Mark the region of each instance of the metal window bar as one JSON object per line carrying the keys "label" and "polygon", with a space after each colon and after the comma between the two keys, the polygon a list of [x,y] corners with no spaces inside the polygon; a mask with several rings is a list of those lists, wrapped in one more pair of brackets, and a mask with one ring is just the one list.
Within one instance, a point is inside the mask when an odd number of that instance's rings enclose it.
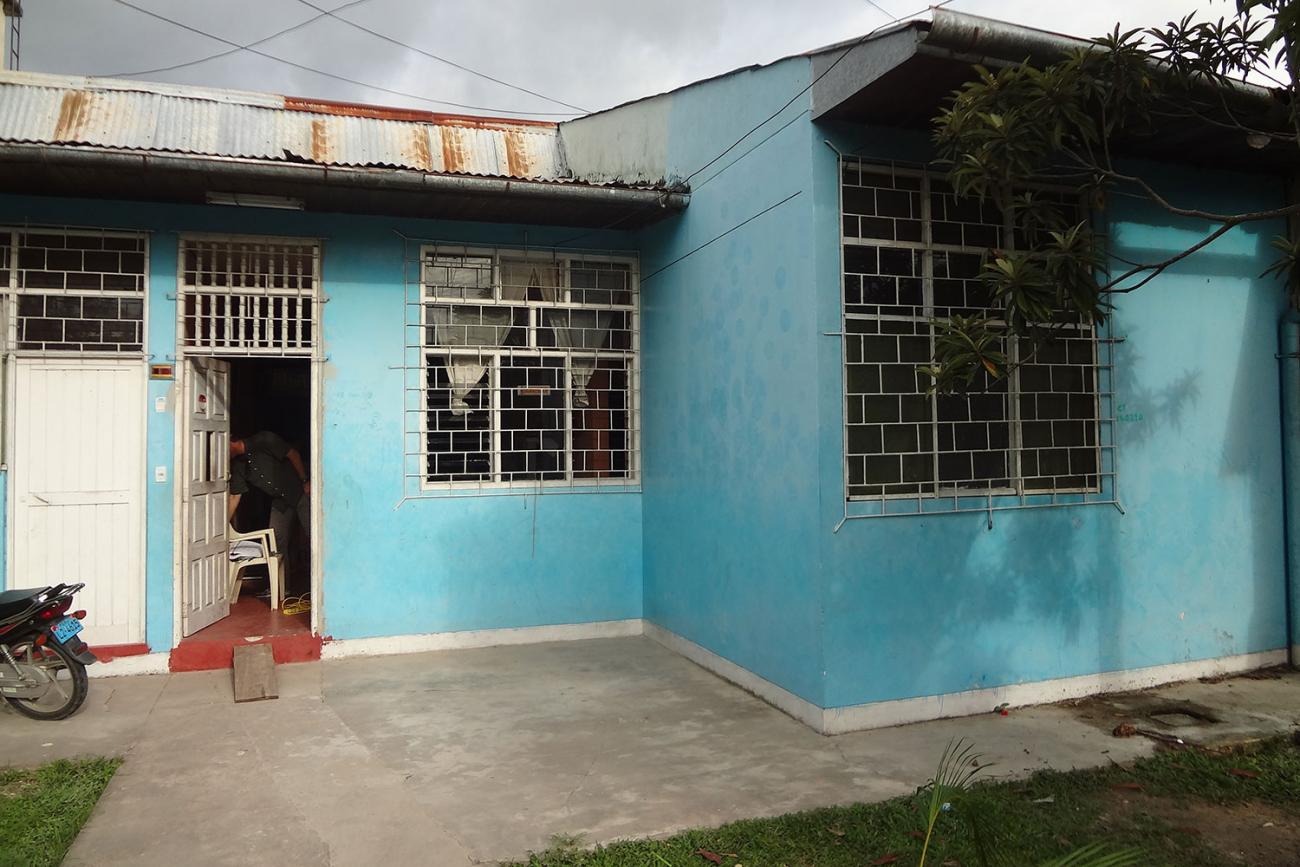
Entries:
{"label": "metal window bar", "polygon": [[321,247],[318,241],[301,239],[255,238],[193,236],[180,239],[178,331],[182,348],[217,355],[248,356],[313,357],[315,348],[314,337],[318,330],[321,299]]}
{"label": "metal window bar", "polygon": [[528,247],[474,247],[456,243],[405,239],[404,399],[404,494],[406,498],[570,491],[635,491],[640,489],[639,268],[635,254]]}
{"label": "metal window bar", "polygon": [[1015,228],[987,204],[955,198],[945,184],[925,170],[844,157],[840,161],[842,280],[842,384],[844,396],[845,519],[948,512],[990,512],[995,510],[1106,503],[1119,507],[1113,380],[1116,339],[1081,323],[1067,327],[1060,338],[1039,348],[1031,359],[1019,340],[1004,348],[1008,357],[1019,363],[1011,376],[997,383],[986,377],[965,395],[932,395],[917,368],[934,357],[934,320],[989,311],[992,303],[977,276],[987,248],[1014,246]]}
{"label": "metal window bar", "polygon": [[23,226],[0,229],[0,244],[4,249],[0,277],[9,310],[8,351],[25,355],[66,354],[113,356],[143,355],[148,243],[145,233],[80,228]]}

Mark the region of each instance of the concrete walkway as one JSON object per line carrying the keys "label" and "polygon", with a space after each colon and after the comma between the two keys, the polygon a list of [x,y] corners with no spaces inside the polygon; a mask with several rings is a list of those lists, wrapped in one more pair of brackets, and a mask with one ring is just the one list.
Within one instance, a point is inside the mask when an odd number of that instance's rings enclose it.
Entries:
{"label": "concrete walkway", "polygon": [[[925,781],[950,738],[966,735],[1005,774],[1125,761],[1151,751],[1147,739],[1113,739],[1106,728],[1068,708],[1048,707],[826,738],[645,638],[622,638],[280,666],[279,700],[238,705],[231,701],[229,671],[93,680],[87,706],[70,721],[40,724],[0,711],[0,764],[31,765],[62,756],[120,753],[126,760],[70,853],[68,865],[456,865],[517,858],[548,845],[551,834],[580,834],[592,843],[816,807],[906,794]],[[1290,677],[1271,688],[1294,707],[1300,679]]]}

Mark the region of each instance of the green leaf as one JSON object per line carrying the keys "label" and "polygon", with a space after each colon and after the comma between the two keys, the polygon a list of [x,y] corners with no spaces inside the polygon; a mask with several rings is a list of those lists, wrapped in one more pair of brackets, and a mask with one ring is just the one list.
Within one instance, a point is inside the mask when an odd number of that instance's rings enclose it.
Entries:
{"label": "green leaf", "polygon": [[1127,867],[1141,863],[1142,859],[1141,853],[1136,850],[1110,850],[1102,844],[1092,844],[1060,858],[1046,862],[1040,867]]}

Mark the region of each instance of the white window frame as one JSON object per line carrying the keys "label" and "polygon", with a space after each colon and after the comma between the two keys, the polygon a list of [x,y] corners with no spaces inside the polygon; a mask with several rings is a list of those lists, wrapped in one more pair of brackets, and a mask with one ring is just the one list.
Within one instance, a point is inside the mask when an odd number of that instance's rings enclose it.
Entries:
{"label": "white window frame", "polygon": [[[150,249],[152,240],[148,232],[136,230],[108,229],[80,226],[52,226],[33,224],[21,226],[0,225],[0,234],[7,235],[11,258],[8,281],[0,290],[3,295],[3,336],[6,354],[17,357],[110,358],[148,358],[149,316]],[[142,242],[143,270],[140,290],[111,289],[88,289],[20,288],[17,263],[19,237],[24,234],[109,237],[138,239]],[[139,299],[142,305],[140,350],[112,352],[100,350],[19,349],[18,330],[19,321],[18,300],[20,295],[95,298],[110,297]]]}
{"label": "white window frame", "polygon": [[[914,513],[890,511],[889,501],[917,502],[921,513],[943,513],[926,507],[924,503],[953,503],[952,511],[982,511],[995,509],[1097,502],[1116,503],[1117,460],[1114,456],[1114,418],[1105,411],[1113,396],[1102,388],[1101,370],[1113,365],[1101,362],[1099,344],[1113,342],[1102,337],[1099,328],[1091,325],[1094,417],[1092,421],[1097,459],[1096,485],[1047,489],[1028,489],[1021,462],[1024,450],[1020,398],[1020,339],[1010,338],[1007,353],[1011,366],[1006,397],[1010,486],[975,488],[942,485],[937,468],[939,455],[937,405],[932,398],[932,454],[936,469],[932,489],[909,493],[850,495],[850,470],[847,353],[843,357],[841,391],[843,404],[842,491],[847,517],[874,517],[878,515],[847,513],[855,505],[882,503],[881,516]],[[934,242],[931,208],[931,171],[867,159],[846,157],[838,161],[837,187],[839,204],[836,221],[840,238],[841,264],[837,289],[843,323],[841,341],[849,340],[849,321],[902,321],[915,323],[947,318],[888,314],[850,313],[844,294],[845,269],[843,259],[844,246],[857,246],[914,250],[922,253],[922,310],[934,310],[934,255],[949,252],[968,255],[978,251],[970,246]],[[919,179],[921,241],[907,241],[849,236],[844,232],[844,165],[854,163],[860,170]],[[1014,227],[1008,214],[1001,227],[1007,248],[1014,248]],[[962,508],[960,503],[983,499],[984,507]],[[1069,192],[1063,188],[1035,187],[1044,191]],[[933,326],[929,330],[932,355],[934,347]],[[1109,495],[1105,500],[1091,499],[1100,495]]]}
{"label": "white window frame", "polygon": [[[633,256],[576,251],[528,250],[490,246],[457,246],[424,244],[419,247],[419,353],[420,397],[418,433],[419,439],[419,491],[430,493],[505,493],[542,489],[568,491],[639,491],[641,478],[640,313],[639,259]],[[498,385],[502,358],[560,358],[565,360],[564,479],[501,480],[501,394]],[[436,306],[527,308],[529,341],[541,326],[540,311],[547,309],[615,311],[628,313],[631,347],[627,350],[575,350],[556,347],[519,346],[496,349],[456,348],[427,343],[431,323],[427,312]],[[431,356],[448,358],[454,355],[474,356],[488,363],[486,388],[491,398],[490,436],[490,480],[433,481],[429,479],[428,420],[427,397]],[[628,468],[624,476],[611,478],[574,477],[573,464],[573,439],[572,372],[567,360],[574,356],[625,361],[628,397],[627,418]],[[479,257],[492,259],[492,298],[428,295],[425,266],[431,256]],[[571,301],[571,275],[574,262],[628,265],[630,305],[592,304]],[[563,298],[552,302],[502,299],[502,262],[533,261],[561,266]]]}
{"label": "white window frame", "polygon": [[[322,286],[324,243],[320,238],[305,236],[284,236],[217,233],[183,233],[178,237],[177,258],[176,335],[178,348],[182,353],[218,357],[257,357],[318,358],[321,344],[322,308],[325,298]],[[295,346],[258,346],[232,342],[210,343],[197,339],[191,342],[186,333],[185,301],[187,296],[204,294],[223,295],[229,297],[276,297],[311,301],[311,319],[299,319],[311,324],[311,339],[305,343],[300,339]],[[238,245],[311,247],[313,265],[311,290],[305,291],[300,287],[289,287],[257,289],[199,285],[187,281],[185,263],[187,245],[192,243],[212,243]],[[232,320],[228,312],[226,318]]]}

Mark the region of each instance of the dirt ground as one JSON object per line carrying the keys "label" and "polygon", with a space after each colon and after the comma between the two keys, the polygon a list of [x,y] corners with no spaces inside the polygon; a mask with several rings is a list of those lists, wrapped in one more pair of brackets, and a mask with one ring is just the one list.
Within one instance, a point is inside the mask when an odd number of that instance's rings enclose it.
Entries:
{"label": "dirt ground", "polygon": [[1186,803],[1134,793],[1112,803],[1107,812],[1116,821],[1131,821],[1145,814],[1164,821],[1178,831],[1193,836],[1223,855],[1226,862],[1261,867],[1295,867],[1300,864],[1300,817],[1265,804],[1223,805],[1192,801]]}

